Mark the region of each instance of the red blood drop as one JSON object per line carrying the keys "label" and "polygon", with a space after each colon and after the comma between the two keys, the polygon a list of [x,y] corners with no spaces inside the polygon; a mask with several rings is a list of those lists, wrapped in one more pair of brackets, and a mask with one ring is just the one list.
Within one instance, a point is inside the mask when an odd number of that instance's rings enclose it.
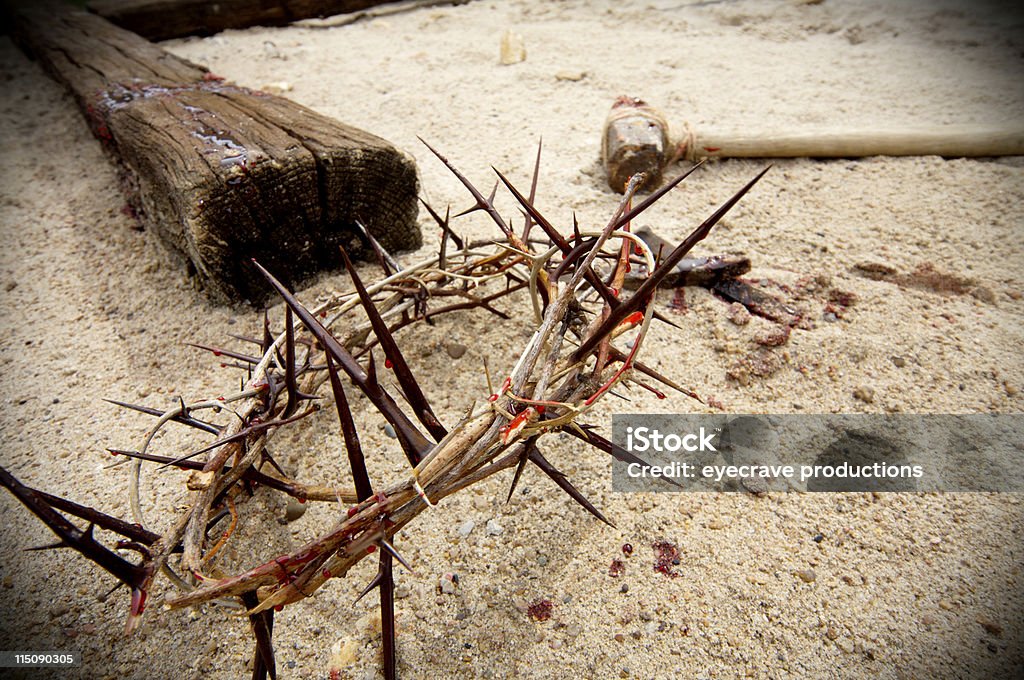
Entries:
{"label": "red blood drop", "polygon": [[626,543],[622,545],[622,551],[625,556],[630,557],[633,552],[633,547],[630,543]]}
{"label": "red blood drop", "polygon": [[324,569],[322,573],[324,578],[326,579],[330,579],[331,577],[331,573],[328,569]]}
{"label": "red blood drop", "polygon": [[297,498],[297,502],[301,504],[305,504],[307,500],[308,499],[302,498]]}
{"label": "red blood drop", "polygon": [[497,394],[493,394],[488,397],[488,401],[490,402],[494,402],[498,399],[498,395]]}
{"label": "red blood drop", "polygon": [[222,352],[218,350],[213,350],[214,357],[215,356],[222,356]]}
{"label": "red blood drop", "polygon": [[349,508],[347,512],[347,517],[351,517],[358,513],[358,507],[356,506],[352,506],[354,507]]}
{"label": "red blood drop", "polygon": [[535,407],[536,412],[539,414],[543,414],[545,411],[545,406],[543,405],[539,405]]}
{"label": "red blood drop", "polygon": [[371,545],[366,548],[367,554],[371,554],[375,552],[376,550],[376,546],[374,545]]}
{"label": "red blood drop", "polygon": [[384,364],[385,368],[390,369],[394,366],[392,362],[389,358],[385,358],[385,360]]}
{"label": "red blood drop", "polygon": [[282,611],[284,607],[285,606],[280,604],[274,606],[274,610],[278,612]]}

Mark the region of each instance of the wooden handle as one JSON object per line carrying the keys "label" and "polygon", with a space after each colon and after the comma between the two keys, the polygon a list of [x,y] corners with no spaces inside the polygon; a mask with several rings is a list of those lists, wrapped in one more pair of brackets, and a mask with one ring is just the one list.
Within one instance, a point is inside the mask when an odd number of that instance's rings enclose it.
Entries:
{"label": "wooden handle", "polygon": [[842,157],[934,155],[953,157],[1024,155],[1024,126],[1017,124],[999,125],[950,125],[884,130],[809,130],[801,132],[760,132],[747,130],[727,131],[693,131],[686,125],[688,132],[680,142],[681,154],[691,160],[709,157]]}

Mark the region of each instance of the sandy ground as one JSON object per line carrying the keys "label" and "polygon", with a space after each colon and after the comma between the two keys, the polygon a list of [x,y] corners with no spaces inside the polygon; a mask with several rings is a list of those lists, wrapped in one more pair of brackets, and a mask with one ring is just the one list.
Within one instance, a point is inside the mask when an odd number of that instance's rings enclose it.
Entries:
{"label": "sandy ground", "polygon": [[[1018,677],[1024,667],[1023,505],[1019,494],[683,494],[613,494],[607,460],[567,439],[552,439],[548,454],[616,524],[613,530],[591,519],[534,469],[506,506],[507,474],[445,501],[406,530],[399,543],[417,573],[399,575],[399,658],[402,677],[852,677],[895,678]],[[415,139],[431,140],[479,184],[489,187],[491,163],[525,185],[539,137],[545,140],[539,204],[558,224],[603,224],[619,199],[604,186],[598,163],[599,135],[608,106],[621,93],[644,97],[665,111],[673,124],[795,128],[809,126],[1024,121],[1024,34],[1010,2],[1000,7],[954,2],[682,2],[478,1],[327,28],[254,29],[168,43],[166,48],[244,86],[284,88],[294,100],[385,137],[416,156],[424,196],[436,206],[468,207],[464,191]],[[1024,327],[1024,161],[923,158],[781,161],[704,245],[703,252],[746,251],[754,261],[752,276],[800,288],[797,302],[814,322],[774,351],[775,373],[759,376],[743,369],[768,321],[735,326],[722,303],[702,289],[687,289],[685,315],[663,306],[683,328],[656,327],[646,359],[730,412],[1021,412]],[[209,304],[123,211],[116,176],[69,97],[4,38],[0,41],[2,178],[0,182],[0,355],[3,361],[0,463],[28,483],[127,518],[125,469],[107,470],[105,448],[136,446],[149,423],[100,401],[105,396],[160,406],[232,391],[238,376],[181,342],[223,342],[228,332],[256,332],[256,312]],[[245,623],[220,607],[161,612],[159,592],[139,635],[121,636],[128,597],[90,563],[68,552],[23,552],[52,539],[43,526],[3,493],[0,538],[0,649],[79,649],[85,665],[50,677],[241,677],[252,652]],[[351,604],[376,567],[366,562],[307,602],[278,614],[275,637],[282,677],[325,678],[340,647],[340,677],[373,678],[380,664],[375,594]],[[505,327],[469,314],[447,318],[407,343],[442,417],[452,418],[484,389],[480,358],[510,363],[530,333],[525,313]],[[667,237],[680,238],[765,164],[758,161],[722,161],[708,165],[642,220]],[[344,479],[334,420],[324,420],[279,444],[278,457],[306,481]],[[320,505],[287,527],[272,525],[252,546],[262,560],[301,543],[334,518],[339,509]],[[148,473],[143,488],[147,520],[159,529],[186,503],[181,473]],[[691,399],[632,394],[633,402],[607,401],[593,421],[608,428],[612,412],[710,411]],[[403,459],[371,414],[360,412],[373,468],[383,477],[402,475]],[[654,541],[674,541],[682,552],[675,579],[653,571]],[[511,67],[498,64],[500,36],[507,28],[523,35],[528,59]],[[910,274],[929,262],[937,272],[970,279],[955,292],[936,291]],[[917,286],[865,279],[854,266],[865,261],[892,266]],[[331,273],[301,292],[304,300],[348,286],[345,276]],[[520,607],[541,597],[555,603],[551,620],[536,623]],[[189,449],[191,435],[176,428],[157,441],[164,453]],[[607,572],[626,541],[636,548],[618,579]],[[437,579],[448,570],[460,576],[456,595],[437,595]],[[466,234],[491,235],[490,225],[475,215],[460,224]],[[451,338],[470,346],[455,362],[440,347]],[[437,231],[424,219],[425,253],[437,246]],[[467,520],[476,524],[467,538],[455,530]],[[280,516],[281,501],[257,497]]]}

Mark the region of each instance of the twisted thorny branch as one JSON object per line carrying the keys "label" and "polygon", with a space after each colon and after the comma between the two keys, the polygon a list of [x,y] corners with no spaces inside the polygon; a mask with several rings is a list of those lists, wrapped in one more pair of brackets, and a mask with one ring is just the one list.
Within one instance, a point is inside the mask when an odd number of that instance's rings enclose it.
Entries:
{"label": "twisted thorny branch", "polygon": [[[483,194],[439,153],[427,145],[469,190],[476,202],[468,212],[483,210],[496,223],[505,241],[466,243],[435,210],[423,203],[443,232],[439,253],[403,269],[364,229],[362,234],[384,268],[385,278],[365,286],[343,250],[342,256],[355,290],[308,309],[260,263],[252,262],[286,302],[284,329],[275,338],[265,317],[263,338],[242,338],[260,346],[259,355],[198,345],[233,360],[249,374],[243,388],[234,394],[161,410],[118,402],[113,403],[157,417],[137,451],[110,450],[131,459],[130,506],[135,525],[25,486],[0,467],[0,481],[60,537],[60,543],[84,554],[133,589],[127,629],[137,628],[156,574],[165,573],[180,591],[165,601],[171,609],[237,596],[247,613],[256,643],[253,678],[276,677],[272,640],[274,610],[309,597],[329,579],[344,576],[354,564],[379,548],[379,573],[366,589],[381,588],[385,676],[396,675],[392,561],[408,566],[392,544],[394,534],[438,501],[503,469],[515,466],[513,491],[526,464],[531,461],[600,521],[609,522],[544,456],[538,444],[545,434],[564,431],[621,460],[638,461],[579,420],[617,384],[639,381],[637,373],[694,396],[637,359],[655,312],[654,297],[658,284],[764,174],[759,173],[669,253],[656,253],[630,230],[630,222],[692,172],[693,168],[634,207],[631,200],[643,177],[633,177],[617,210],[603,229],[563,236],[534,206],[540,151],[529,196],[525,196],[495,169],[499,179],[521,205],[526,221],[518,235]],[[469,405],[459,422],[449,429],[437,417],[395,340],[396,331],[441,314],[476,308],[509,319],[494,303],[523,289],[529,292],[538,325],[511,372],[485,400]],[[239,504],[259,485],[304,501],[340,501],[351,506],[343,519],[298,550],[255,565],[243,573],[220,578],[211,565],[238,523],[258,519],[239,511]],[[352,476],[352,487],[303,484],[286,476],[266,448],[279,431],[320,411],[314,400],[325,382],[330,383]],[[391,425],[410,466],[408,477],[380,489],[372,486],[345,390],[356,387]],[[191,506],[161,536],[146,528],[139,498],[139,476],[143,460],[190,470]],[[148,450],[156,434],[173,421],[215,436],[215,441],[178,458],[153,454]],[[379,379],[373,349],[380,349],[416,422],[401,408]],[[92,537],[93,524],[126,537],[117,548],[135,550],[143,557],[138,565],[105,547]],[[642,263],[650,273],[632,296],[619,298],[627,269]],[[339,322],[355,307],[363,308],[368,321],[343,332]],[[226,426],[195,417],[200,412],[233,414]],[[91,523],[84,533],[65,518],[59,510]],[[229,529],[214,537],[210,532],[224,517],[230,517]],[[544,232],[545,239],[530,238],[534,226]],[[433,308],[435,300],[456,300]],[[626,350],[615,347],[624,336]]]}

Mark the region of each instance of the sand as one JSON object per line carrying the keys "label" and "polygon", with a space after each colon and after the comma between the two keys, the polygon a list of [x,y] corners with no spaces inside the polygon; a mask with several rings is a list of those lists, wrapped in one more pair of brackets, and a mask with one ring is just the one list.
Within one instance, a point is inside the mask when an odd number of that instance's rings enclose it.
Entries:
{"label": "sand", "polygon": [[[401,677],[856,677],[893,678],[1016,677],[1024,667],[1023,505],[1019,494],[614,494],[606,458],[558,436],[547,445],[548,455],[617,526],[594,521],[536,470],[528,470],[511,503],[505,503],[510,474],[499,475],[423,514],[398,540],[417,573],[399,573],[399,658]],[[166,48],[244,86],[279,90],[304,105],[385,137],[417,158],[424,197],[437,207],[468,208],[467,194],[415,138],[430,140],[483,188],[492,183],[491,164],[526,185],[539,138],[545,141],[538,204],[558,225],[603,225],[619,199],[605,187],[598,159],[600,129],[611,102],[619,95],[641,96],[663,110],[678,131],[681,125],[768,128],[1024,121],[1021,21],[1011,3],[741,2],[483,0],[333,26],[252,29],[166,43]],[[1024,160],[920,157],[780,161],[702,246],[701,253],[744,251],[753,261],[752,277],[790,286],[812,322],[775,350],[771,375],[743,368],[770,322],[731,323],[728,306],[702,289],[686,289],[687,312],[670,311],[671,290],[658,302],[682,327],[656,326],[645,357],[718,408],[675,395],[664,401],[638,392],[604,403],[591,420],[606,429],[615,412],[833,413],[1019,413],[1023,406]],[[183,342],[225,343],[227,333],[256,333],[260,316],[249,308],[211,305],[126,213],[114,172],[71,99],[5,38],[0,41],[2,178],[0,182],[0,355],[3,359],[0,464],[27,483],[128,518],[126,469],[107,469],[106,447],[136,447],[150,422],[100,401],[105,397],[162,406],[232,391],[239,376]],[[70,551],[23,552],[53,537],[9,495],[1,494],[0,649],[78,649],[85,664],[58,677],[243,677],[251,651],[246,622],[220,606],[162,612],[159,591],[138,635],[122,637],[128,594],[105,596],[114,580]],[[367,561],[276,618],[275,641],[282,678],[325,678],[334,662],[343,678],[372,678],[379,672],[380,634],[375,626],[376,594],[351,604],[376,567]],[[506,326],[469,314],[444,318],[406,342],[441,417],[451,419],[484,390],[481,357],[510,364],[531,332],[525,312]],[[736,159],[708,164],[641,220],[667,238],[680,239],[766,162]],[[345,479],[335,422],[326,418],[278,444],[277,457],[305,481]],[[339,508],[320,504],[293,524],[267,526],[239,561],[248,565],[299,545],[336,517]],[[142,491],[147,522],[161,530],[187,502],[181,473],[147,471]],[[384,479],[403,475],[403,458],[368,411],[359,413],[374,470]],[[679,545],[676,579],[653,571],[655,541]],[[506,29],[522,35],[527,60],[504,67],[497,56]],[[347,277],[333,272],[309,284],[301,299],[348,288]],[[196,439],[178,427],[157,440],[161,452],[184,452]],[[860,276],[859,263],[886,264],[903,276],[902,284]],[[551,619],[535,622],[521,608],[541,597],[554,602]],[[491,237],[493,228],[477,213],[458,223],[464,234]],[[458,573],[456,594],[438,595],[438,577]],[[423,214],[424,251],[435,249],[439,235]],[[454,362],[441,347],[452,338],[470,347]],[[260,495],[254,501],[283,517],[283,501]],[[518,218],[509,196],[498,193],[501,211]],[[616,557],[626,564],[620,578],[607,574]]]}

